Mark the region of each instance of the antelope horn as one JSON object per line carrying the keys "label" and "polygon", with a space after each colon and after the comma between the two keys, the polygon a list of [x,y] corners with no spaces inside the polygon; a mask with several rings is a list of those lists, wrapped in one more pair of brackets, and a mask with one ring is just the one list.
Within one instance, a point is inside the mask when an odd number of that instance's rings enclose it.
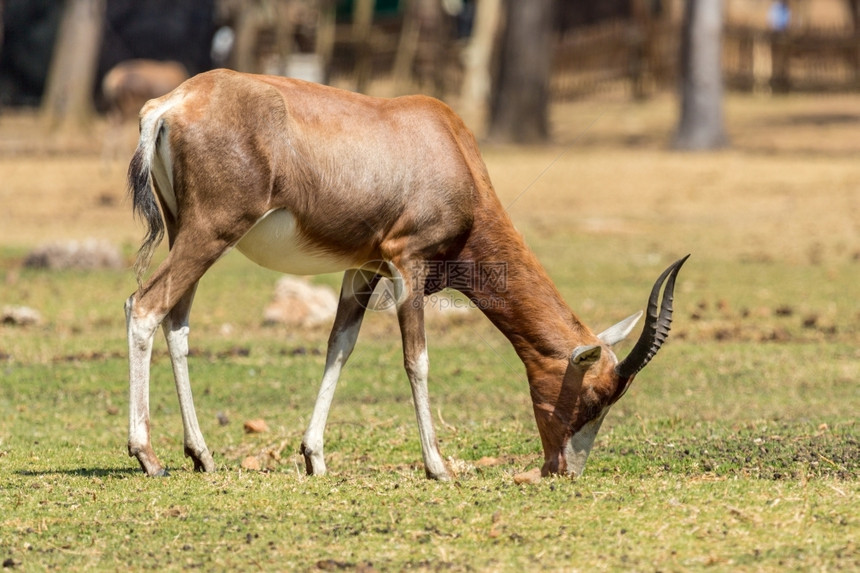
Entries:
{"label": "antelope horn", "polygon": [[[690,255],[689,254],[671,265],[663,272],[657,280],[650,294],[643,332],[628,356],[616,366],[616,372],[620,378],[629,381],[642,369],[646,366],[660,348],[667,338],[671,327],[673,294],[676,276],[681,267]],[[658,301],[660,290],[665,280],[666,284],[660,309],[658,314]]]}

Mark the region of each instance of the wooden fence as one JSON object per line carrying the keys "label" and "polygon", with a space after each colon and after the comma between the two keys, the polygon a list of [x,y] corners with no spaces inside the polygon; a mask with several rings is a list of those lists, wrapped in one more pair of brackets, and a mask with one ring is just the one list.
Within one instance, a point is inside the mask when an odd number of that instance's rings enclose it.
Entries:
{"label": "wooden fence", "polygon": [[[723,72],[727,89],[740,91],[795,92],[833,92],[860,91],[860,35],[844,28],[800,30],[777,33],[757,28],[738,26],[726,26],[723,36]],[[564,100],[602,92],[623,90],[635,97],[644,97],[657,90],[674,88],[677,81],[680,29],[676,24],[656,22],[643,26],[630,21],[618,20],[576,30],[559,39],[555,53],[551,92],[554,100]]]}
{"label": "wooden fence", "polygon": [[856,91],[860,86],[860,37],[852,31],[827,29],[780,33],[738,27],[727,29],[724,35],[724,66],[725,80],[730,89],[749,91],[771,91],[779,93],[803,91],[809,92]]}
{"label": "wooden fence", "polygon": [[628,20],[615,20],[577,29],[560,37],[556,46],[551,84],[552,97],[558,100],[569,99],[596,93],[626,89],[638,97],[643,97],[655,89],[671,82],[675,75],[678,36],[677,31],[664,24],[654,23],[644,27]]}
{"label": "wooden fence", "polygon": [[[551,97],[556,101],[609,92],[623,92],[635,97],[646,97],[657,91],[676,88],[680,38],[680,24],[660,19],[617,19],[571,30],[557,38],[550,87]],[[730,90],[783,93],[801,91],[829,92],[860,91],[860,34],[844,28],[792,30],[782,33],[747,26],[727,25],[723,34],[723,70],[726,88]],[[419,88],[439,96],[459,92],[462,76],[462,42],[450,39],[443,50],[419,50],[411,70],[412,80]],[[401,42],[403,20],[398,14],[375,20],[369,40],[369,75],[375,77],[391,76]],[[358,68],[358,49],[352,24],[342,23],[336,29],[325,76],[348,84]],[[276,31],[271,27],[258,30],[255,57],[260,61],[277,50]]]}

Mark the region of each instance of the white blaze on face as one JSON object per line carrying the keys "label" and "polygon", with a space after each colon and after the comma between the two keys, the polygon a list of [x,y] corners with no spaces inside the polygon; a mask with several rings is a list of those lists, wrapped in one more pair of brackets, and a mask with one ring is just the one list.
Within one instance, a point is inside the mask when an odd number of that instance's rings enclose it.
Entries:
{"label": "white blaze on face", "polygon": [[592,448],[597,434],[605,417],[609,410],[609,407],[605,407],[597,417],[588,422],[567,441],[564,449],[563,456],[566,462],[566,469],[567,473],[577,476],[581,476],[583,472],[590,452]]}

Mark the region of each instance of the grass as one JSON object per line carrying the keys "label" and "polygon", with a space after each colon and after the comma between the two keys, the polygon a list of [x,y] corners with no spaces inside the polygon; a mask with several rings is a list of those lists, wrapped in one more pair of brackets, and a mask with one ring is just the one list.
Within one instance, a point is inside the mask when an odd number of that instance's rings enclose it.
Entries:
{"label": "grass", "polygon": [[[203,569],[208,570],[670,570],[768,571],[853,570],[859,566],[860,330],[860,235],[855,208],[860,171],[850,153],[857,145],[853,122],[814,122],[815,117],[860,117],[860,104],[850,98],[728,101],[735,149],[717,154],[676,155],[659,147],[673,106],[663,99],[636,106],[619,102],[582,102],[556,111],[557,138],[574,143],[546,149],[488,149],[485,154],[500,195],[513,217],[571,305],[594,329],[602,329],[641,307],[653,280],[669,261],[692,250],[678,283],[674,335],[605,421],[583,477],[517,485],[512,476],[542,463],[523,367],[507,342],[479,313],[427,319],[431,362],[431,400],[442,451],[457,476],[451,483],[428,482],[424,475],[394,317],[370,312],[337,393],[326,437],[328,476],[307,478],[298,449],[322,372],[327,329],[296,331],[260,323],[277,276],[230,253],[203,278],[192,317],[191,374],[201,426],[219,467],[213,475],[196,474],[182,452],[182,428],[164,342],[156,341],[151,396],[154,448],[172,471],[167,479],[146,479],[126,453],[127,371],[122,302],[135,287],[130,271],[36,271],[20,267],[28,250],[44,239],[98,235],[118,242],[130,261],[140,232],[121,199],[121,169],[102,176],[96,156],[0,155],[0,303],[37,307],[45,321],[36,327],[0,326],[0,563],[13,570]],[[246,435],[243,421],[265,419],[270,431]],[[92,182],[72,201],[70,172]],[[578,140],[574,134],[599,113],[603,116]],[[250,455],[262,464],[259,472],[241,468]],[[28,207],[24,194],[45,199]],[[336,287],[338,276],[315,279]],[[8,134],[0,123],[0,151]],[[35,228],[47,216],[56,224]]]}
{"label": "grass", "polygon": [[[173,471],[170,479],[145,479],[123,451],[125,362],[120,358],[7,368],[1,403],[3,478],[0,499],[3,514],[0,541],[4,557],[25,569],[98,567],[242,569],[375,568],[379,570],[424,569],[577,569],[582,567],[687,569],[714,565],[737,569],[814,569],[856,566],[858,434],[851,403],[856,403],[856,385],[845,379],[810,389],[801,375],[786,379],[772,400],[738,413],[750,377],[740,373],[722,380],[720,395],[737,397],[721,405],[707,395],[667,404],[659,380],[676,385],[686,372],[665,364],[634,390],[607,420],[585,476],[579,480],[550,479],[531,486],[514,485],[512,474],[539,463],[539,448],[521,381],[506,375],[488,353],[476,352],[467,370],[462,353],[439,343],[434,394],[446,424],[439,424],[442,449],[460,471],[453,484],[431,483],[423,478],[406,385],[396,371],[397,355],[383,342],[364,341],[337,397],[328,434],[330,476],[307,479],[296,451],[313,396],[315,380],[322,364],[315,354],[278,357],[259,352],[227,362],[199,357],[193,362],[201,423],[220,466],[216,475],[196,475],[181,454],[181,427],[164,357],[157,361],[153,392],[155,445]],[[772,348],[727,345],[722,353],[729,364],[765,361]],[[819,402],[808,400],[807,415],[784,412],[783,402],[808,399],[814,394],[829,394],[842,404],[818,411]],[[241,432],[242,419],[264,417],[274,429],[268,434],[249,436]],[[251,472],[238,468],[245,455],[260,455],[267,471]],[[846,359],[850,351],[844,348],[822,358]],[[215,416],[225,412],[231,423],[220,427]],[[488,466],[479,461],[487,455],[497,459]],[[464,363],[458,373],[447,361]],[[702,365],[695,360],[687,366],[691,372]]]}
{"label": "grass", "polygon": [[[288,570],[373,567],[379,570],[424,569],[577,569],[581,567],[686,569],[708,566],[801,570],[856,566],[858,432],[852,412],[839,408],[811,417],[771,416],[780,406],[716,421],[660,408],[662,393],[644,382],[628,398],[634,401],[608,419],[585,476],[579,480],[549,479],[532,486],[515,486],[511,474],[537,464],[540,450],[518,381],[494,382],[495,394],[478,384],[470,393],[469,408],[454,408],[450,402],[463,403],[465,381],[442,370],[433,389],[447,425],[439,424],[443,450],[461,468],[455,483],[428,483],[419,464],[407,391],[401,380],[388,380],[388,392],[375,392],[379,383],[360,374],[368,362],[397,362],[384,345],[365,342],[360,361],[350,368],[335,407],[328,436],[330,476],[304,478],[295,452],[312,399],[313,384],[289,384],[287,376],[311,376],[320,365],[313,355],[271,366],[267,357],[246,359],[254,366],[196,360],[198,403],[205,434],[218,453],[219,473],[196,475],[181,454],[181,429],[163,358],[153,393],[155,444],[174,473],[166,480],[145,479],[123,451],[124,417],[114,409],[124,401],[122,359],[21,368],[6,375],[16,381],[13,402],[7,385],[2,402],[2,548],[5,557],[25,569],[125,567]],[[268,434],[248,437],[241,432],[241,419],[262,415],[275,428]],[[238,460],[255,453],[266,460],[266,472],[242,471]],[[725,395],[743,395],[744,376],[723,383]],[[232,422],[219,427],[215,413],[224,411]],[[797,382],[787,381],[787,391],[803,393]],[[498,459],[487,467],[478,462],[487,455]]]}

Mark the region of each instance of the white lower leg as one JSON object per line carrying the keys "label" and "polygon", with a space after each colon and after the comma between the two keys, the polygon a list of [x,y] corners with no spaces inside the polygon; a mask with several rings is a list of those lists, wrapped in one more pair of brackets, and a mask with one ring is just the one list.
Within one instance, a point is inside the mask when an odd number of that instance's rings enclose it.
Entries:
{"label": "white lower leg", "polygon": [[302,452],[305,458],[307,474],[312,475],[323,475],[327,471],[324,459],[324,431],[336,388],[342,368],[352,351],[359,331],[360,323],[355,323],[337,334],[327,352],[327,358],[323,378],[308,428],[305,433],[302,444]]}
{"label": "white lower leg", "polygon": [[414,363],[407,369],[410,379],[416,416],[418,424],[420,443],[427,476],[433,479],[448,480],[449,476],[439,451],[430,408],[428,390],[429,360],[427,350],[423,349]]}
{"label": "white lower leg", "polygon": [[150,363],[154,333],[161,318],[151,316],[133,317],[133,298],[129,298],[126,304],[126,310],[129,356],[129,432],[128,447],[129,455],[136,457],[144,471],[150,475],[159,475],[164,473],[164,469],[152,450],[150,434],[149,389]]}
{"label": "white lower leg", "polygon": [[310,422],[303,438],[301,449],[306,465],[306,470],[309,475],[323,475],[326,471],[324,456],[324,431],[336,388],[342,369],[353,350],[358,336],[364,312],[377,278],[374,272],[358,269],[351,269],[344,274],[338,308],[327,350],[325,370]]}
{"label": "white lower leg", "polygon": [[184,430],[184,447],[186,455],[192,458],[196,470],[210,472],[215,470],[214,460],[205,443],[198,421],[193,400],[187,363],[189,326],[185,325],[177,326],[166,321],[164,327],[168,347],[171,359]]}

